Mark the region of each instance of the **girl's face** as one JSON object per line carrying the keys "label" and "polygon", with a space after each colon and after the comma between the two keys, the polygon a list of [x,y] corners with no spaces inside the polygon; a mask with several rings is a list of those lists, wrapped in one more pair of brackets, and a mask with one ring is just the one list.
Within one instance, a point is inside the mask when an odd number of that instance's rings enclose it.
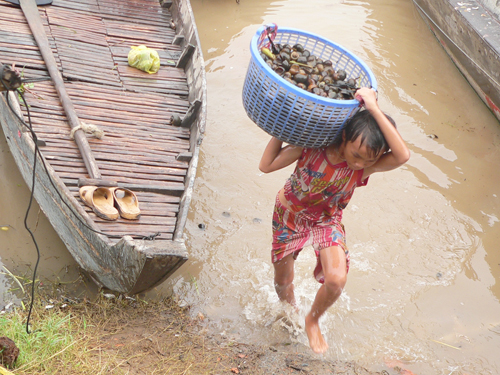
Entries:
{"label": "girl's face", "polygon": [[375,164],[383,153],[381,151],[378,155],[374,156],[370,149],[367,148],[365,144],[361,144],[361,135],[356,140],[343,143],[343,150],[341,150],[343,157],[350,168],[354,170],[360,170],[371,166]]}

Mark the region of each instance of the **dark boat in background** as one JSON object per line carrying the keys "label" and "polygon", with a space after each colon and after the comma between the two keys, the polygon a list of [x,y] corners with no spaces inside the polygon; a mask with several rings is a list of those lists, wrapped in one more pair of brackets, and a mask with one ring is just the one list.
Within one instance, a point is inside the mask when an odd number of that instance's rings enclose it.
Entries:
{"label": "dark boat in background", "polygon": [[468,1],[446,0],[413,0],[417,9],[433,33],[439,41],[455,64],[481,98],[500,121],[500,23],[499,19],[500,7],[495,0],[472,0]]}
{"label": "dark boat in background", "polygon": [[[41,155],[37,156],[35,174],[33,169],[36,146],[32,135],[14,114],[28,120],[27,108],[19,103],[18,96],[14,91],[0,91],[0,123],[15,161],[29,188],[35,176],[34,196],[50,222],[81,268],[103,287],[120,293],[133,294],[148,290],[164,281],[188,259],[183,233],[192,196],[201,140],[204,132],[206,117],[206,84],[203,58],[193,14],[189,0],[164,0],[162,4],[153,0],[54,0],[52,4],[38,7],[44,30],[66,89],[79,119],[97,127],[106,134],[102,139],[77,131],[88,146],[102,181],[111,181],[136,193],[142,214],[138,220],[119,219],[111,221],[100,219],[79,197],[79,188],[84,180],[99,184],[89,171],[81,148],[70,135],[72,127],[54,85],[47,72],[47,65],[22,10],[6,1],[0,0],[0,63],[10,66],[14,64],[21,71],[23,80],[39,80],[25,95]],[[161,59],[160,70],[154,75],[128,66],[127,56],[131,46],[145,45],[158,51]],[[174,124],[173,118],[183,120]]]}

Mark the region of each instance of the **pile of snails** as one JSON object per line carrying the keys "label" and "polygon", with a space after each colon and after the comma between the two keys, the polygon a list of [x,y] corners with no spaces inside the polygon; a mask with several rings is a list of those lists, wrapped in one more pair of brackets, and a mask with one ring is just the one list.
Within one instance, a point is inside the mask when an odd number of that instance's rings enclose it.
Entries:
{"label": "pile of snails", "polygon": [[357,88],[357,79],[353,78],[347,78],[347,72],[342,69],[334,70],[332,61],[328,60],[324,60],[312,54],[300,44],[295,44],[293,47],[288,44],[272,44],[272,48],[261,48],[261,56],[264,60],[273,70],[277,74],[291,84],[296,86],[309,92],[327,98],[341,100],[349,100],[353,99]]}

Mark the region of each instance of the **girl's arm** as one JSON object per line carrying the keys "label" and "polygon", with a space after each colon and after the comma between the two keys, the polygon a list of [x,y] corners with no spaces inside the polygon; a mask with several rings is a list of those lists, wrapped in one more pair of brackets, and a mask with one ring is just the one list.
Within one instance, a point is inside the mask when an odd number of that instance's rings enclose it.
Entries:
{"label": "girl's arm", "polygon": [[380,109],[377,102],[375,91],[368,88],[361,88],[356,93],[356,97],[360,96],[364,103],[366,110],[370,111],[370,112],[375,119],[390,149],[387,153],[383,154],[377,162],[364,170],[363,179],[375,172],[381,172],[395,169],[407,162],[410,157],[410,152],[406,144],[393,124],[389,121],[385,115]]}
{"label": "girl's arm", "polygon": [[289,145],[282,147],[283,142],[274,137],[273,137],[268,144],[264,152],[259,165],[259,168],[262,172],[267,173],[275,171],[283,168],[289,165],[298,160],[302,153],[303,148],[298,146]]}

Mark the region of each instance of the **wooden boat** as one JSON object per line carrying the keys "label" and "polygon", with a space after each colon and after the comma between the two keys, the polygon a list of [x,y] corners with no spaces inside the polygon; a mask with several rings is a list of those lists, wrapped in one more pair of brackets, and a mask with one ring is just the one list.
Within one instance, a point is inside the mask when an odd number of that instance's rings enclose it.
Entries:
{"label": "wooden boat", "polygon": [[499,19],[500,7],[495,0],[412,0],[419,12],[433,33],[461,72],[481,98],[500,121],[500,23]]}
{"label": "wooden boat", "polygon": [[[164,0],[162,4],[154,0],[54,0],[52,4],[38,8],[45,32],[72,104],[80,120],[96,127],[105,134],[101,140],[80,130],[74,132],[88,144],[90,157],[94,159],[99,172],[97,181],[88,168],[85,154],[70,135],[72,128],[47,70],[47,66],[23,12],[18,6],[0,0],[0,63],[14,65],[22,71],[21,78],[26,81],[39,79],[25,96],[29,108],[19,104],[17,92],[0,91],[0,121],[12,154],[29,188],[35,175],[34,196],[56,231],[82,269],[100,285],[113,291],[128,294],[143,292],[163,282],[188,259],[183,233],[192,196],[200,145],[204,132],[206,116],[206,84],[203,58],[192,10],[188,0]],[[100,219],[79,197],[79,184],[113,182],[136,193],[141,213],[139,220],[118,219],[113,221]],[[131,46],[144,45],[159,52],[162,64],[157,74],[149,74],[129,66],[127,56]],[[16,113],[28,121],[28,108],[37,141],[16,117]],[[182,120],[180,125],[171,121],[175,114]],[[35,149],[38,144],[39,150],[34,171]]]}

